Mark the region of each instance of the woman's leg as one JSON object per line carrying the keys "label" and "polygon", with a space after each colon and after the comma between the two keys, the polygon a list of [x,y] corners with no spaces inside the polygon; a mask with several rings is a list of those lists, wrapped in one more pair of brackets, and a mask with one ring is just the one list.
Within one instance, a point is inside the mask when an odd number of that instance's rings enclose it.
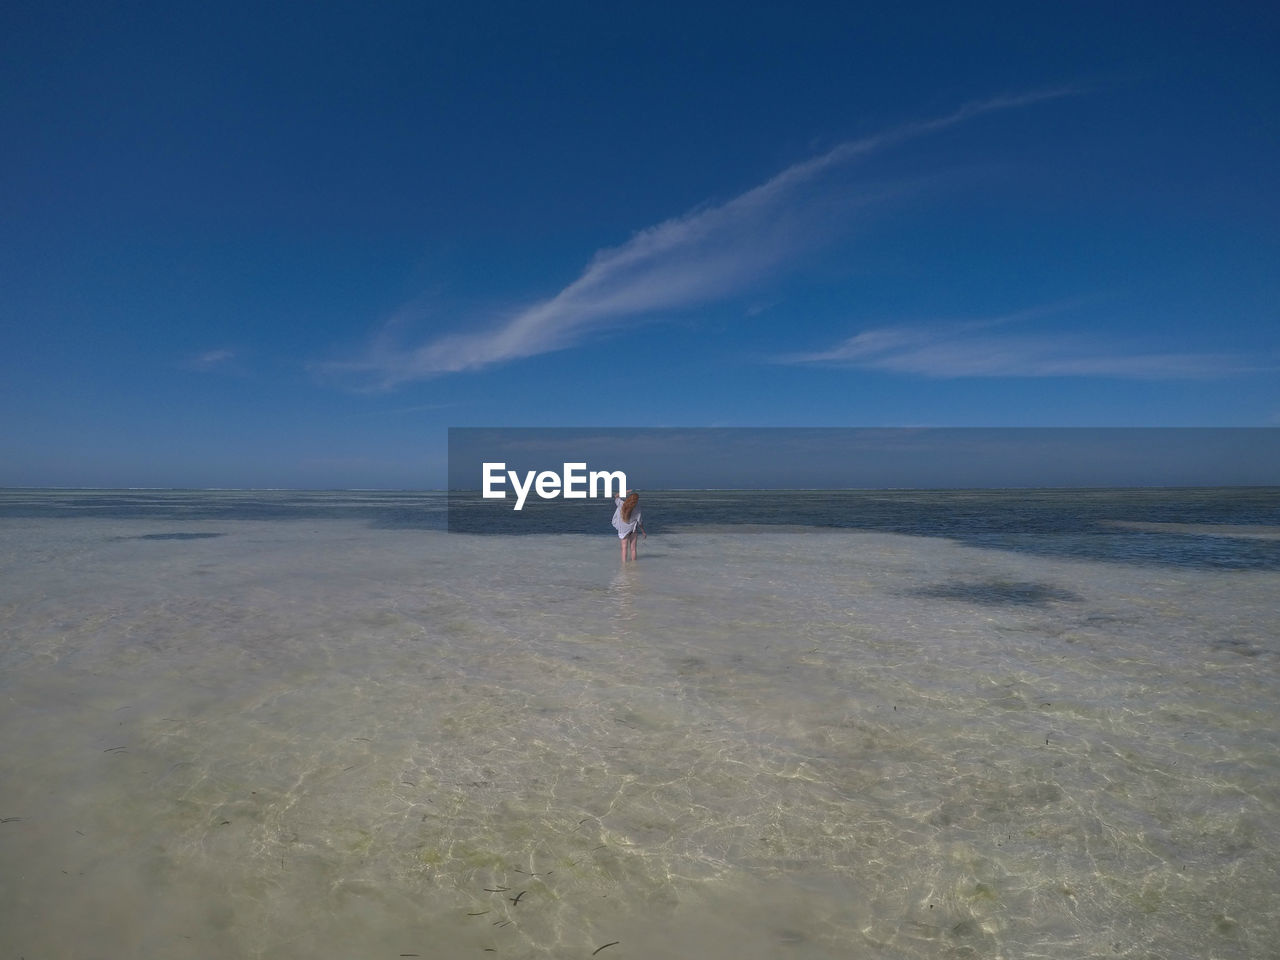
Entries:
{"label": "woman's leg", "polygon": [[628,538],[625,537],[620,538],[621,560],[624,564],[627,559],[627,548]]}

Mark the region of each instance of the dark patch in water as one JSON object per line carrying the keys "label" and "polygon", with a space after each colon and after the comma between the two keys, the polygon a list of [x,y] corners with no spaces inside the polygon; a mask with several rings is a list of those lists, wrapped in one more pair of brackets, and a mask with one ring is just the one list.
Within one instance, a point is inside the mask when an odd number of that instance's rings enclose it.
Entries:
{"label": "dark patch in water", "polygon": [[1084,618],[1082,622],[1087,625],[1131,624],[1139,622],[1131,617],[1124,617],[1106,614],[1095,614]]}
{"label": "dark patch in water", "polygon": [[110,538],[114,540],[174,541],[181,541],[210,539],[225,536],[221,533],[191,533],[175,532]]}
{"label": "dark patch in water", "polygon": [[910,591],[910,595],[927,598],[956,600],[994,605],[1039,605],[1051,601],[1080,602],[1083,598],[1071,591],[1045,584],[1019,581],[987,580],[983,581],[955,581]]}
{"label": "dark patch in water", "polygon": [[1213,641],[1211,645],[1214,649],[1231,652],[1247,658],[1257,657],[1261,650],[1247,640],[1233,637]]}

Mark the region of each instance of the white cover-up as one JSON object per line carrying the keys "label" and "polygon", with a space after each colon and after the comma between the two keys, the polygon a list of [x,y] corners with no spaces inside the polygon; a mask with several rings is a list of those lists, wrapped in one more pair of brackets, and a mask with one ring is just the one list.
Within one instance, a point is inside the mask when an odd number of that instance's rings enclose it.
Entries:
{"label": "white cover-up", "polygon": [[616,508],[612,520],[612,524],[618,531],[619,538],[623,539],[635,531],[641,520],[641,512],[638,505],[632,511],[630,521],[623,521],[622,516],[622,498],[614,496]]}

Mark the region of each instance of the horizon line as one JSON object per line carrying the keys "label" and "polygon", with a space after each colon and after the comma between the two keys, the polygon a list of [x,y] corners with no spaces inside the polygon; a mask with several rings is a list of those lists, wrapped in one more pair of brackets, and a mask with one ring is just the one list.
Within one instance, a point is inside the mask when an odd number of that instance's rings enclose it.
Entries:
{"label": "horizon line", "polygon": [[[653,493],[723,492],[728,493],[849,492],[873,492],[1042,490],[1081,491],[1130,490],[1280,489],[1280,478],[1274,482],[1258,483],[1246,482],[1142,484],[1053,485],[934,486],[825,487],[648,487],[644,490]],[[0,486],[0,493],[23,492],[102,492],[119,493],[123,492],[244,493],[412,493],[426,494],[481,493],[481,488],[329,487],[135,487],[67,486]]]}

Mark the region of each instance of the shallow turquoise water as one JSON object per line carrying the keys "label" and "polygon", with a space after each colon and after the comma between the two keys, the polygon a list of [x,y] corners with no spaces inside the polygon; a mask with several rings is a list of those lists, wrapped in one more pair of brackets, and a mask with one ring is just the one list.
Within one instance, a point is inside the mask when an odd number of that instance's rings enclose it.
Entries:
{"label": "shallow turquoise water", "polygon": [[[1258,957],[1280,938],[1273,902],[1280,879],[1277,573],[1264,569],[1118,561],[890,531],[669,527],[642,544],[639,564],[622,570],[611,536],[470,537],[321,511],[292,519],[190,507],[182,509],[15,516],[0,518],[0,820],[0,947],[17,956],[205,957],[575,956],[630,957]],[[1224,539],[1201,521],[1176,535]]]}

